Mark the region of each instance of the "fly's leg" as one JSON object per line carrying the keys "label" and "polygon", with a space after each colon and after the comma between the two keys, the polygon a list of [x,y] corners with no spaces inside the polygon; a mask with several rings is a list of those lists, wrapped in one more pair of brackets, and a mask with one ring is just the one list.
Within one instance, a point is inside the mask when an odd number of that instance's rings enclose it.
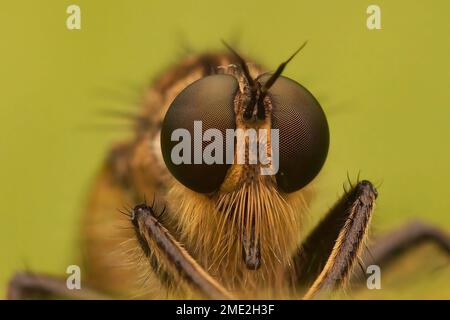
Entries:
{"label": "fly's leg", "polygon": [[425,242],[433,242],[439,246],[446,254],[450,256],[450,235],[446,232],[434,226],[423,223],[419,221],[415,221],[405,225],[385,235],[376,242],[364,256],[364,262],[369,265],[373,264],[377,265],[381,265],[389,263],[396,257],[408,250],[413,248]]}
{"label": "fly's leg", "polygon": [[7,299],[12,300],[18,300],[34,298],[52,298],[75,299],[89,300],[92,299],[108,299],[108,297],[87,288],[69,290],[67,287],[65,278],[59,278],[45,275],[26,272],[27,273],[16,273],[10,281],[7,290]]}
{"label": "fly's leg", "polygon": [[145,255],[150,261],[151,264],[155,264],[156,257],[156,264],[164,266],[164,273],[169,277],[173,279],[179,277],[195,292],[199,293],[201,296],[212,299],[233,299],[232,295],[221,285],[206,272],[161,223],[152,206],[148,206],[145,204],[134,207],[131,213],[131,220],[136,232],[137,239]]}
{"label": "fly's leg", "polygon": [[348,279],[360,255],[367,236],[367,231],[369,226],[377,195],[375,187],[368,181],[360,181],[335,204],[325,217],[306,239],[299,249],[294,259],[294,264],[296,276],[296,285],[301,286],[306,286],[308,289],[303,299],[318,298],[342,286]]}

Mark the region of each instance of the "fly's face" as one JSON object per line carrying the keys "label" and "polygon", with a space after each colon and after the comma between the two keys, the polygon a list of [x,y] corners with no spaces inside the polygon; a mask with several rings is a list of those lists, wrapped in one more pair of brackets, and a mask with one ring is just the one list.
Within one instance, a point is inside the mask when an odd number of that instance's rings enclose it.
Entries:
{"label": "fly's face", "polygon": [[274,74],[252,74],[245,62],[233,51],[240,64],[221,68],[222,73],[208,76],[196,81],[184,89],[174,100],[167,111],[161,130],[161,149],[166,166],[177,181],[171,193],[177,214],[183,228],[201,243],[195,243],[194,248],[207,247],[210,264],[216,264],[225,260],[238,265],[244,262],[248,269],[258,269],[261,265],[274,270],[277,263],[287,264],[298,243],[300,216],[302,209],[302,191],[316,176],[325,162],[329,143],[329,131],[325,115],[318,102],[308,90],[293,80],[280,75],[290,59],[281,65]]}

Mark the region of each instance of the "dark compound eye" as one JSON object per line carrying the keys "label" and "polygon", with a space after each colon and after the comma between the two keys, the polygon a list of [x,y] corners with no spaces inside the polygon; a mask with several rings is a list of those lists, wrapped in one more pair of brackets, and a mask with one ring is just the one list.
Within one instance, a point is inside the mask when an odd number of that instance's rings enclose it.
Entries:
{"label": "dark compound eye", "polygon": [[[213,75],[198,80],[188,86],[174,99],[165,116],[161,131],[161,144],[162,154],[167,167],[172,174],[180,183],[193,190],[202,193],[209,193],[218,189],[223,182],[229,166],[225,164],[225,152],[223,152],[222,164],[206,164],[202,159],[200,164],[194,164],[194,121],[202,121],[202,134],[209,129],[217,129],[221,131],[222,137],[226,137],[226,129],[235,129],[234,99],[239,87],[235,77],[228,75]],[[190,143],[191,147],[190,163],[175,164],[171,156],[172,150],[180,141],[171,141],[172,133],[177,129],[185,129],[190,133],[191,139]],[[211,142],[203,142],[201,152]],[[226,150],[226,142],[224,138],[222,150]]]}
{"label": "dark compound eye", "polygon": [[[273,107],[272,114],[272,129],[279,129],[279,170],[276,177],[278,185],[284,192],[292,192],[300,189],[305,186],[314,179],[321,169],[326,159],[329,146],[329,129],[325,115],[321,107],[318,102],[308,90],[296,82],[288,78],[280,76],[268,91],[268,96],[270,99]],[[261,78],[260,82],[263,83],[270,77],[266,76]]]}

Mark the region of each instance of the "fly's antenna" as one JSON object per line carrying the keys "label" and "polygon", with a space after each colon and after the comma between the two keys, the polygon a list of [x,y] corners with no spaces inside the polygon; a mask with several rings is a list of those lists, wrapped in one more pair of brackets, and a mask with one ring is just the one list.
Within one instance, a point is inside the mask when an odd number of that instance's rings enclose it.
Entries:
{"label": "fly's antenna", "polygon": [[[252,117],[255,105],[258,88],[258,84],[251,76],[247,65],[244,59],[229,45],[222,39],[222,42],[232,54],[236,57],[244,75],[248,82],[250,89],[250,93],[251,97],[249,102],[245,108],[243,113],[244,119],[248,120]],[[265,111],[263,101],[267,93],[270,88],[280,76],[289,62],[306,46],[307,42],[306,40],[287,60],[280,64],[276,70],[260,89],[260,94],[258,98],[257,105],[257,116],[260,120],[265,118]]]}
{"label": "fly's antenna", "polygon": [[254,81],[250,74],[248,67],[244,59],[228,44],[223,40],[221,40],[222,42],[229,51],[235,56],[239,63],[240,67],[241,67],[245,77],[246,77],[248,82],[249,82],[250,87],[253,87],[254,85]]}
{"label": "fly's antenna", "polygon": [[305,41],[287,60],[280,64],[276,70],[273,74],[266,82],[262,87],[260,91],[264,94],[266,94],[268,89],[272,86],[282,73],[284,70],[287,64],[305,47],[307,43],[307,41]]}
{"label": "fly's antenna", "polygon": [[229,45],[223,40],[222,41],[222,42],[225,46],[236,58],[249,85],[251,97],[249,102],[245,108],[243,116],[244,116],[244,119],[249,120],[252,116],[254,108],[256,98],[257,88],[256,83],[252,77],[251,78],[250,72],[246,63],[244,59]]}
{"label": "fly's antenna", "polygon": [[258,108],[257,113],[258,118],[262,120],[265,119],[265,110],[264,106],[263,101],[267,93],[270,88],[280,76],[284,70],[287,64],[306,46],[307,42],[306,40],[288,59],[280,64],[276,70],[272,75],[265,83],[261,88],[260,97],[259,95],[257,106],[258,104]]}

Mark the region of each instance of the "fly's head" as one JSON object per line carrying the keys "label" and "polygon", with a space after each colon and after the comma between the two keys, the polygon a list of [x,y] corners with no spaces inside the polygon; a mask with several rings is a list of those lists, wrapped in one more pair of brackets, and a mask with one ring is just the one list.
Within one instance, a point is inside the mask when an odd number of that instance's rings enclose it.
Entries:
{"label": "fly's head", "polygon": [[197,255],[208,255],[209,264],[214,265],[221,261],[237,268],[243,263],[248,269],[257,269],[262,266],[267,269],[275,270],[277,264],[286,265],[298,244],[301,214],[305,209],[305,197],[307,187],[320,171],[326,159],[329,143],[329,131],[326,117],[319,103],[309,91],[297,82],[281,75],[285,66],[301,48],[277,69],[273,74],[265,73],[255,75],[245,62],[233,49],[229,47],[239,63],[221,68],[221,73],[207,76],[190,84],[174,99],[165,116],[161,131],[161,150],[166,166],[176,180],[167,198],[177,218],[185,238],[190,240]]}

